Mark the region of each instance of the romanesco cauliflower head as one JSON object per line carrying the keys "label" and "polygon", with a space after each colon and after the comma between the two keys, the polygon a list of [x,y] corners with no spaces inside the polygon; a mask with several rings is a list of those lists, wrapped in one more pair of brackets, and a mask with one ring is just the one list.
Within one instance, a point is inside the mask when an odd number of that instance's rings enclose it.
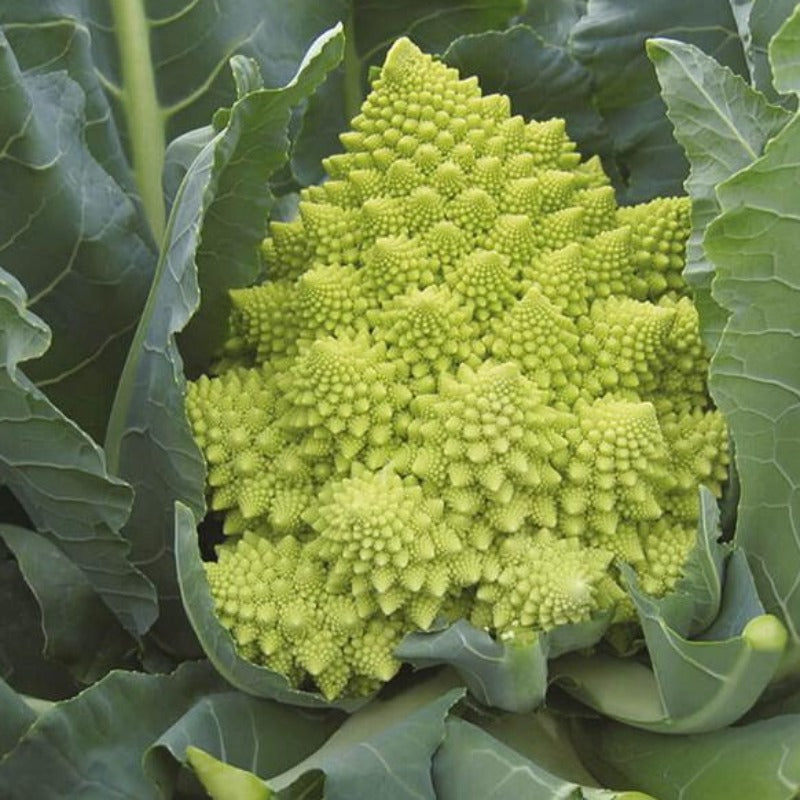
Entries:
{"label": "romanesco cauliflower head", "polygon": [[726,428],[705,392],[706,362],[694,309],[681,278],[689,220],[688,199],[666,198],[621,209],[596,157],[582,163],[560,120],[527,123],[510,113],[507,97],[488,94],[401,38],[392,48],[350,131],[341,137],[346,152],[326,159],[327,182],[303,191],[296,221],[273,223],[263,249],[268,279],[260,285],[232,292],[231,332],[220,374],[190,383],[186,405],[195,436],[206,457],[212,509],[224,512],[227,541],[207,571],[218,613],[244,655],[330,697],[370,692],[400,668],[392,653],[404,634],[461,617],[503,638],[583,620],[612,609],[619,621],[632,612],[618,583],[618,561],[631,564],[645,590],[660,595],[674,587],[693,544],[701,482],[719,494],[728,462]]}

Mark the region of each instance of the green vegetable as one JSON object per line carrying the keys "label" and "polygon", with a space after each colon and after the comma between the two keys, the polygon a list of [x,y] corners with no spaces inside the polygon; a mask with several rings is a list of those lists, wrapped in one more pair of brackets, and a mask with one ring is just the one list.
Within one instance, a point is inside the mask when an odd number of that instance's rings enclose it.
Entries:
{"label": "green vegetable", "polygon": [[507,641],[614,610],[617,624],[634,619],[633,607],[623,591],[615,558],[630,563],[644,589],[660,596],[676,585],[695,540],[700,482],[719,494],[728,462],[726,427],[705,393],[706,358],[699,338],[697,315],[680,276],[689,228],[689,202],[673,197],[621,210],[596,158],[582,163],[560,120],[527,123],[510,115],[506,96],[488,95],[402,38],[394,46],[343,143],[347,151],[324,162],[331,180],[301,192],[298,220],[273,223],[263,250],[269,280],[232,293],[231,333],[216,378],[203,377],[188,388],[187,409],[195,436],[206,457],[212,508],[225,512],[225,532],[235,536],[206,569],[219,616],[245,657],[286,675],[299,687],[311,680],[328,697],[368,694],[400,668],[393,651],[407,633],[461,617]]}
{"label": "green vegetable", "polygon": [[[800,547],[798,415],[800,339],[798,314],[800,15],[793,0],[650,0],[544,0],[268,2],[261,0],[82,3],[0,3],[3,120],[0,286],[0,540],[0,797],[50,800],[255,795],[356,800],[540,798],[707,800],[732,797],[789,800],[800,793]],[[434,99],[380,118],[381,63],[403,34],[537,124],[497,119],[500,100],[481,101],[473,86],[436,121]],[[737,465],[722,496],[700,467],[704,458],[723,473],[708,425],[721,425],[706,397],[703,357],[681,269],[699,317],[711,398],[725,418]],[[631,520],[630,489],[617,480],[608,513],[603,484],[622,476],[619,440],[639,418],[647,457],[632,471],[644,490],[639,512],[659,518]],[[211,487],[185,411],[186,382],[207,374],[192,390],[208,435],[220,429]],[[376,79],[380,84],[343,149],[338,139]],[[635,365],[640,326],[663,347]],[[535,440],[505,435],[496,422],[516,415]],[[421,142],[422,112],[434,106],[434,151]],[[222,545],[213,597],[203,559]],[[700,512],[689,556],[674,558],[684,547],[699,495]],[[339,398],[317,387],[321,369],[342,385]],[[542,149],[566,160],[525,167]],[[481,412],[494,396],[514,413]],[[419,140],[414,152],[395,154],[403,136]],[[424,92],[443,74],[428,63]],[[249,605],[268,625],[244,621]],[[599,426],[614,442],[591,442]]]}

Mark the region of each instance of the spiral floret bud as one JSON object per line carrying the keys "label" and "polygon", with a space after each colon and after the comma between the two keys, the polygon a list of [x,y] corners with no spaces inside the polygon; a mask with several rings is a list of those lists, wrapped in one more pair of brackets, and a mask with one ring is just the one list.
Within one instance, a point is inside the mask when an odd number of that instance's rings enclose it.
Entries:
{"label": "spiral floret bud", "polygon": [[490,615],[493,627],[501,637],[507,639],[524,629],[547,629],[584,620],[600,607],[602,598],[602,585],[611,557],[609,552],[581,547],[575,539],[557,539],[547,532],[533,536],[517,535],[506,540],[499,550],[497,561],[478,585],[476,616]]}
{"label": "spiral floret bud", "polygon": [[361,614],[355,599],[345,594],[329,592],[326,566],[310,553],[307,546],[290,536],[273,543],[248,531],[237,543],[221,549],[218,561],[206,564],[206,574],[218,614],[224,626],[229,629],[242,655],[285,675],[296,685],[317,688],[330,700],[347,691],[349,686],[373,690],[393,676],[401,666],[392,653],[402,637],[402,621]]}
{"label": "spiral floret bud", "polygon": [[320,493],[317,504],[306,512],[305,519],[318,534],[308,549],[328,565],[328,584],[335,590],[348,592],[367,609],[376,606],[387,616],[404,607],[416,596],[425,596],[434,601],[432,620],[443,598],[451,589],[447,565],[448,559],[463,549],[460,538],[443,522],[443,502],[425,497],[420,486],[403,480],[389,468],[374,472],[356,467],[352,477],[329,483]]}

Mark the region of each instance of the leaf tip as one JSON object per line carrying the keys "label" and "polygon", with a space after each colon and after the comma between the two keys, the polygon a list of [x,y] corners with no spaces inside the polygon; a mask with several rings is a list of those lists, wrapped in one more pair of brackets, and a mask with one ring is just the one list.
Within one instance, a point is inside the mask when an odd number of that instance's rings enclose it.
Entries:
{"label": "leaf tip", "polygon": [[647,55],[651,62],[655,63],[660,60],[662,60],[669,54],[665,44],[668,40],[661,38],[648,38],[645,43],[645,48]]}
{"label": "leaf tip", "polygon": [[781,621],[773,615],[765,614],[756,617],[749,621],[742,632],[743,637],[755,651],[782,653],[786,646],[788,638],[787,630]]}

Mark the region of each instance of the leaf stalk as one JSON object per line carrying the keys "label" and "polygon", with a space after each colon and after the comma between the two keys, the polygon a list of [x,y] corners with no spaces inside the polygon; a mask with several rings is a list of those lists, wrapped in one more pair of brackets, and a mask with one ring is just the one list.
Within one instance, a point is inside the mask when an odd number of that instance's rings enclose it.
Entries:
{"label": "leaf stalk", "polygon": [[158,99],[151,54],[149,25],[142,0],[110,0],[119,52],[122,82],[122,103],[126,117],[134,175],[148,221],[156,242],[160,242],[165,228],[165,207],[162,188],[162,173],[165,155],[165,117]]}

